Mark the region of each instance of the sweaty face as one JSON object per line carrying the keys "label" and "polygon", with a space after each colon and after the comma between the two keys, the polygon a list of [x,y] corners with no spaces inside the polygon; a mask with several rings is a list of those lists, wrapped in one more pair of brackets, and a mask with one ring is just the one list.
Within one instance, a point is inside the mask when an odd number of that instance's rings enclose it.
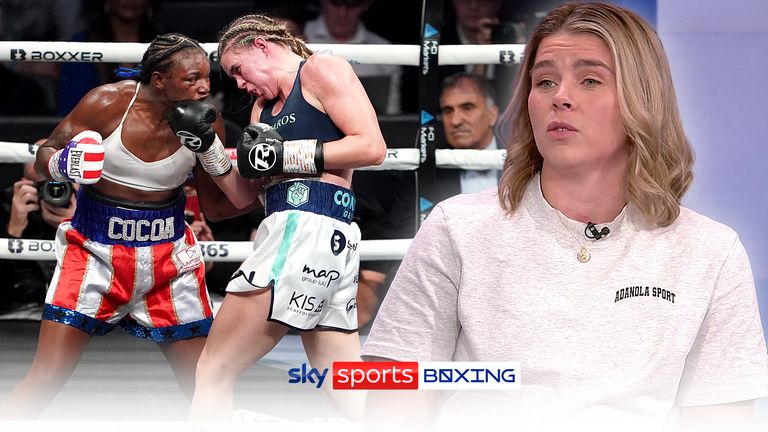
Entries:
{"label": "sweaty face", "polygon": [[269,74],[270,68],[263,52],[259,49],[255,47],[248,47],[246,48],[230,48],[224,51],[220,59],[220,63],[222,67],[229,76],[235,80],[238,88],[244,90],[252,96],[269,100],[274,99],[277,95],[276,83],[274,83]]}
{"label": "sweaty face", "polygon": [[456,85],[443,91],[440,101],[440,105],[443,118],[443,125],[447,141],[451,147],[459,149],[483,149],[489,144],[493,136],[493,127],[498,115],[498,108],[494,106],[488,107],[487,100],[474,83],[466,79],[461,79]]}
{"label": "sweaty face", "polygon": [[187,50],[176,53],[172,58],[172,65],[168,72],[165,81],[166,85],[165,89],[169,99],[173,101],[190,99],[201,100],[205,99],[209,96],[210,90],[210,65],[207,56],[202,52],[198,50]]}
{"label": "sweaty face", "polygon": [[611,53],[603,41],[596,36],[584,34],[557,33],[543,39],[536,53],[534,64],[531,70],[531,89],[528,100],[529,115],[537,147],[544,159],[544,169],[569,170],[597,170],[617,164],[626,164],[629,152],[618,102],[615,68]]}

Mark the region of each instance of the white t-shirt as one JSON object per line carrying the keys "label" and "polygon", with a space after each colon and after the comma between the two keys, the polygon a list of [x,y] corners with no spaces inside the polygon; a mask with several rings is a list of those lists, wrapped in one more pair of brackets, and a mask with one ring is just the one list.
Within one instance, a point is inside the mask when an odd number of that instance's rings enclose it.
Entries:
{"label": "white t-shirt", "polygon": [[[499,170],[492,169],[494,170],[461,170],[460,175],[460,185],[461,193],[471,193],[480,191],[491,187],[495,187],[498,183]],[[498,150],[496,137],[493,137],[489,144],[481,150]]]}
{"label": "white t-shirt", "polygon": [[[500,207],[495,188],[446,200],[434,209],[414,238],[377,316],[361,354],[403,361],[519,361],[521,389],[516,391],[457,392],[447,396],[440,417],[447,424],[499,417],[504,421],[489,424],[530,426],[619,423],[640,428],[663,425],[675,406],[709,405],[768,397],[768,361],[751,270],[745,251],[734,230],[685,208],[671,226],[651,229],[630,205],[609,225],[610,235],[596,242],[585,238],[584,224],[567,219],[545,202],[537,175],[530,183],[518,210],[510,217]],[[584,264],[576,259],[580,241],[589,249],[592,258]]]}

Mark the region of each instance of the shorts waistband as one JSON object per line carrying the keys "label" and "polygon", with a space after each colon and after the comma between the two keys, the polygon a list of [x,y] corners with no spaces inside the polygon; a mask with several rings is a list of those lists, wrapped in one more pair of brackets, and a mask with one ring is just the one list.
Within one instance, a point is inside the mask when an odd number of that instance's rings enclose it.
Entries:
{"label": "shorts waistband", "polygon": [[145,209],[124,207],[116,205],[112,200],[104,200],[94,191],[81,188],[77,195],[77,208],[71,222],[73,227],[88,238],[102,244],[121,245],[132,247],[139,247],[175,241],[183,236],[186,228],[184,217],[185,197],[183,193],[177,198],[170,202],[163,208]]}
{"label": "shorts waistband", "polygon": [[266,193],[266,201],[265,212],[267,216],[276,212],[288,210],[299,210],[330,217],[349,224],[354,216],[355,204],[355,196],[352,190],[326,182],[305,180],[290,180],[268,187]]}

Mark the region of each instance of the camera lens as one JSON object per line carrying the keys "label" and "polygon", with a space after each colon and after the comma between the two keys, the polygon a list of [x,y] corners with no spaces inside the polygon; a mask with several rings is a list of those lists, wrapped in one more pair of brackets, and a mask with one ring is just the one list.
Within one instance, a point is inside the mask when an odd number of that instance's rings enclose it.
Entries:
{"label": "camera lens", "polygon": [[69,207],[70,199],[73,193],[73,188],[71,184],[67,182],[46,181],[42,181],[37,184],[38,193],[42,200],[53,206],[60,207]]}

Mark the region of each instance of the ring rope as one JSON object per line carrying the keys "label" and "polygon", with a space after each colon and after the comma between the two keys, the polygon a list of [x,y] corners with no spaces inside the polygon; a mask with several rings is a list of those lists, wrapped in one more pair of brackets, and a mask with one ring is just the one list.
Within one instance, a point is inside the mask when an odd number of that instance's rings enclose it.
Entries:
{"label": "ring rope", "polygon": [[[0,259],[21,260],[55,260],[55,240],[24,239],[0,238]],[[205,260],[213,262],[243,262],[253,251],[254,244],[250,241],[214,241],[210,242],[199,242]],[[393,240],[362,240],[359,245],[360,260],[401,260],[413,239],[395,239]]]}
{"label": "ring rope", "polygon": [[[51,42],[29,41],[0,41],[0,61],[6,62],[23,61],[58,62],[134,63],[140,62],[149,43],[103,42]],[[380,44],[308,44],[309,49],[319,53],[327,53],[344,58],[353,63],[418,66],[420,57],[423,53],[422,47],[418,45]],[[439,46],[438,65],[491,64],[505,64],[520,63],[524,53],[525,44],[489,44],[485,45],[443,45]],[[202,44],[212,61],[217,61],[217,43]]]}
{"label": "ring rope", "polygon": [[[436,167],[443,168],[477,170],[502,169],[504,160],[506,156],[506,150],[439,149],[438,149],[435,151]],[[386,160],[380,165],[361,168],[357,170],[377,171],[392,170],[417,170],[420,165],[420,150],[413,148],[393,148],[387,150]],[[34,161],[37,145],[17,142],[0,142],[0,163],[25,163]],[[235,149],[226,149],[230,156],[235,161]]]}

